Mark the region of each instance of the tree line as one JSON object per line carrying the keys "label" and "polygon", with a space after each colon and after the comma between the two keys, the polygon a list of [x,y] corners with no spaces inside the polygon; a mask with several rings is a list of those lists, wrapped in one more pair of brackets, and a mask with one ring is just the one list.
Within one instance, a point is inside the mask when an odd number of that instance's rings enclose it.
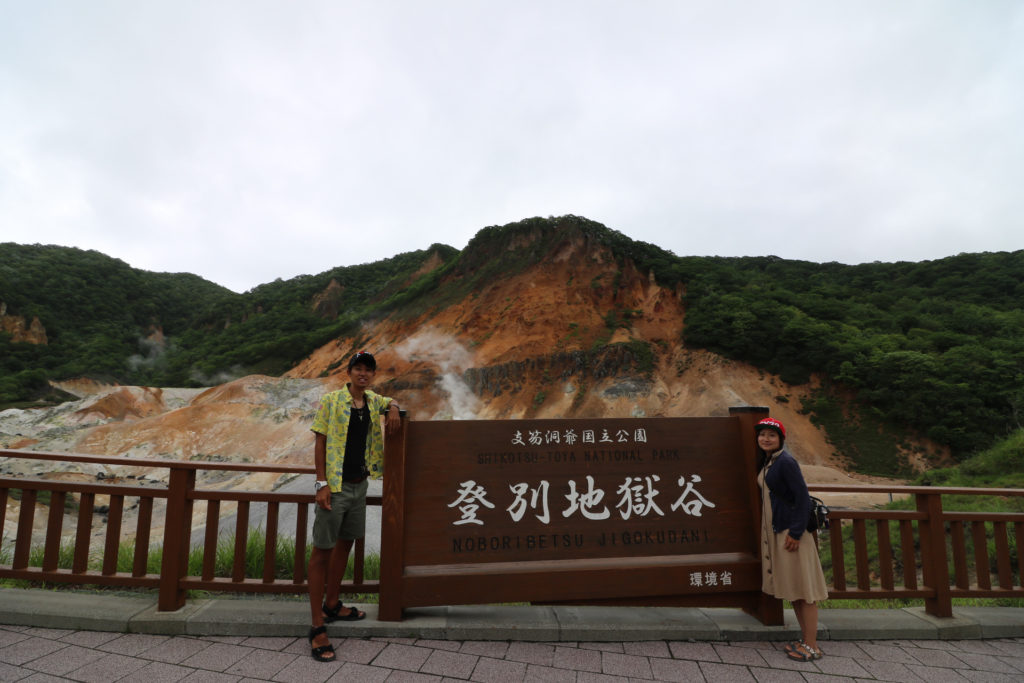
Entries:
{"label": "tree line", "polygon": [[[267,283],[240,294],[188,273],[157,273],[140,270],[98,252],[66,247],[0,243],[0,301],[6,302],[9,315],[38,316],[47,330],[49,345],[13,343],[7,334],[0,333],[0,406],[27,405],[53,397],[48,381],[85,376],[122,383],[159,386],[200,386],[229,374],[282,374],[320,345],[354,327],[356,321],[402,287],[432,254],[449,259],[456,250],[443,245],[399,255],[376,263],[337,268],[323,273]],[[319,313],[310,305],[314,295],[326,289],[333,279],[338,294],[329,314]]]}

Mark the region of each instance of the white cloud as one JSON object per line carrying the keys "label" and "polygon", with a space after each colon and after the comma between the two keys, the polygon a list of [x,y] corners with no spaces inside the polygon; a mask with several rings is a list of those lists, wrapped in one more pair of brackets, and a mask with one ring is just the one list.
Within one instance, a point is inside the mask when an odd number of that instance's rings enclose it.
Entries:
{"label": "white cloud", "polygon": [[194,272],[240,291],[270,280],[380,259],[442,241],[460,248],[482,227],[539,215],[578,214],[680,254],[762,254],[766,239],[779,256],[820,261],[923,260],[962,252],[1024,249],[1017,224],[1022,211],[1024,91],[1024,7],[1012,2],[793,3],[697,2],[297,2],[141,3],[109,0],[95,3],[4,3],[0,15],[0,240],[92,247],[146,269]]}

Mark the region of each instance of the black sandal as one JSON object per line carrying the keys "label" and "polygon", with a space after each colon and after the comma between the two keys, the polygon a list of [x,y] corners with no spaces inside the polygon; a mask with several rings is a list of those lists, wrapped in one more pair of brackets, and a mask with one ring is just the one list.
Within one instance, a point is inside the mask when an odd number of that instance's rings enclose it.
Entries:
{"label": "black sandal", "polygon": [[[336,656],[332,645],[329,643],[323,646],[312,647],[311,652],[311,656],[316,660],[320,662],[332,662],[336,660]],[[326,626],[322,625],[318,627],[311,627],[309,632],[308,639],[311,646],[314,640],[318,635],[327,633]],[[330,652],[330,657],[326,656]]]}
{"label": "black sandal", "polygon": [[328,608],[325,602],[322,606],[322,610],[324,614],[324,618],[326,622],[331,623],[335,621],[354,621],[364,619],[366,614],[355,607],[349,607],[347,613],[342,614],[343,605],[340,601],[332,608]]}

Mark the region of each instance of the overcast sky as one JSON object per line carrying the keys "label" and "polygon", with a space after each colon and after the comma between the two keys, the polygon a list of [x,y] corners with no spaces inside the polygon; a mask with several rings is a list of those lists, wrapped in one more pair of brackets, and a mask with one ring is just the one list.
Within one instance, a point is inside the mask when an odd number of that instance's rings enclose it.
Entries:
{"label": "overcast sky", "polygon": [[461,249],[479,229],[536,216],[577,214],[682,255],[774,255],[820,262],[921,261],[962,253],[1024,249],[1024,2],[988,0],[730,2],[726,0],[686,1],[288,1],[0,0],[0,241],[67,245],[100,251],[147,270],[195,273],[239,292],[281,278],[377,260],[442,242]]}

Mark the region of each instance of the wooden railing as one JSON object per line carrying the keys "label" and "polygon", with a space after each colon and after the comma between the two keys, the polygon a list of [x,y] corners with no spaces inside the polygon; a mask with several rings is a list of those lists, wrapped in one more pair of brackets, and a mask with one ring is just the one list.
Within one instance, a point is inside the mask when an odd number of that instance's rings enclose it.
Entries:
{"label": "wooden railing", "polygon": [[[287,593],[306,593],[305,560],[311,494],[211,490],[196,488],[196,472],[207,470],[240,473],[311,474],[312,467],[181,461],[0,450],[0,457],[167,470],[167,485],[69,482],[25,477],[0,477],[0,529],[5,521],[9,500],[20,498],[15,538],[4,538],[0,578],[159,589],[158,610],[175,610],[183,606],[187,590]],[[943,510],[943,495],[1023,496],[1024,490],[943,488],[937,487],[811,485],[813,493],[885,493],[914,496],[914,511],[831,509],[831,530],[820,535],[832,598],[876,599],[907,598],[923,599],[929,614],[951,617],[953,597],[1024,598],[1024,565],[1019,554],[1024,545],[1024,513],[952,512]],[[245,551],[250,535],[249,514],[252,503],[267,503],[262,577],[245,577]],[[232,572],[230,577],[214,577],[222,503],[237,502]],[[282,506],[296,505],[295,529],[283,530],[294,538],[295,556],[292,579],[275,578],[280,512]],[[196,501],[206,501],[201,571],[197,576],[188,574],[189,554],[192,548],[193,506]],[[138,506],[131,571],[117,571],[126,508]],[[355,546],[353,581],[342,583],[344,593],[379,593],[379,582],[364,578],[364,543],[361,539]],[[109,497],[99,568],[90,565],[97,496]],[[60,567],[65,511],[69,497],[78,497],[70,567]],[[153,530],[162,528],[162,553],[159,571],[149,569]],[[45,528],[36,530],[36,507],[48,499]],[[381,496],[369,496],[368,505],[381,505]],[[844,551],[852,546],[854,560],[848,564]],[[30,561],[41,546],[42,562]]]}
{"label": "wooden railing", "polygon": [[[2,545],[11,563],[0,563],[0,578],[159,589],[158,610],[175,610],[184,605],[187,590],[283,593],[307,593],[305,570],[309,509],[313,501],[312,491],[304,495],[261,491],[224,491],[196,488],[197,470],[246,473],[313,474],[312,467],[166,460],[0,450],[0,457],[95,465],[168,470],[167,484],[135,485],[59,481],[22,477],[0,477],[0,530],[6,518],[9,499],[21,497],[15,537]],[[262,577],[245,577],[246,548],[250,537],[249,513],[252,503],[267,504]],[[232,572],[230,577],[214,577],[222,502],[237,502]],[[292,579],[275,578],[281,505],[296,505],[295,528],[287,531],[294,539],[294,563]],[[364,579],[365,541],[360,538],[353,549],[353,580],[342,582],[343,593],[378,593],[379,581]],[[200,575],[188,575],[189,554],[192,550],[193,506],[196,501],[207,501]],[[125,507],[138,507],[131,572],[117,571]],[[78,496],[71,566],[59,568],[67,497]],[[103,544],[98,568],[90,567],[92,531],[97,521],[95,500],[100,496],[109,498]],[[149,571],[152,529],[163,528],[159,571]],[[41,545],[34,538],[37,504],[49,497],[48,514]],[[367,496],[367,504],[381,506],[381,496]],[[42,563],[29,561],[42,547]]]}
{"label": "wooden railing", "polygon": [[[879,493],[913,497],[915,510],[853,510],[832,508],[829,516],[831,528],[819,536],[824,564],[832,566],[825,574],[831,577],[829,599],[924,599],[927,613],[941,617],[952,617],[952,598],[1024,598],[1024,564],[1019,553],[1024,547],[1024,513],[972,512],[947,511],[943,509],[943,496],[1012,497],[1024,496],[1024,490],[937,487],[893,486],[810,485],[812,493]],[[851,568],[847,566],[845,551],[852,545],[854,558]],[[989,551],[989,542],[994,544],[994,559]]]}

